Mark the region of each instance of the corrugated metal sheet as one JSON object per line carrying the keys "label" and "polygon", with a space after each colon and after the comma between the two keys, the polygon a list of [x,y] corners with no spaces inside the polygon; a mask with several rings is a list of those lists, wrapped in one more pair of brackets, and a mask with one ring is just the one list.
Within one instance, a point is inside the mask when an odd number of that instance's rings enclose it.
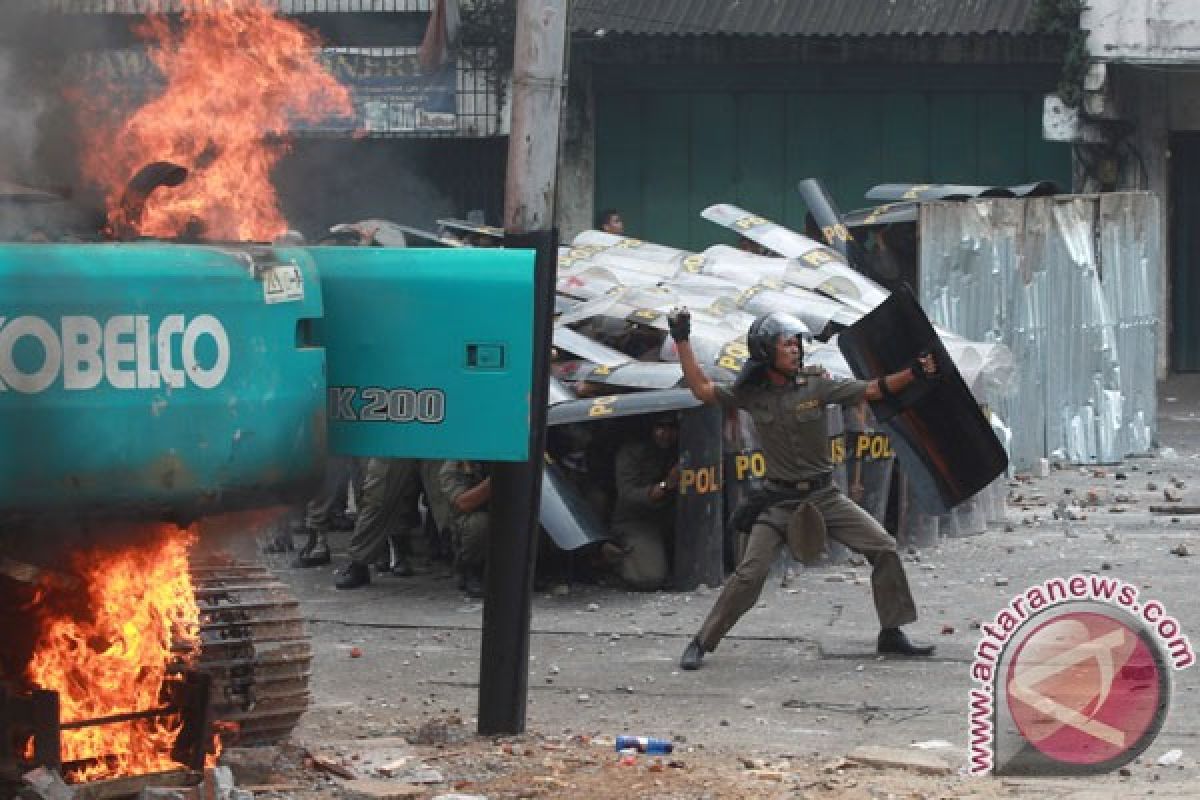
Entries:
{"label": "corrugated metal sheet", "polygon": [[1113,463],[1150,448],[1156,425],[1155,355],[1162,254],[1159,242],[1160,209],[1156,196],[1146,193],[1117,193],[1100,195],[926,204],[921,209],[920,296],[933,322],[969,338],[1004,343],[1011,349],[1017,369],[1014,392],[998,392],[988,399],[1012,428],[1011,462],[1026,469],[1042,457],[1055,456],[1076,463]]}
{"label": "corrugated metal sheet", "polygon": [[[24,10],[57,13],[90,13],[143,14],[152,12],[177,13],[187,8],[200,7],[206,0],[15,0]],[[315,13],[404,12],[429,12],[433,0],[272,0],[284,14]],[[226,7],[239,0],[207,0],[213,7]]]}
{"label": "corrugated metal sheet", "polygon": [[577,32],[646,35],[706,35],[831,36],[1033,34],[1028,18],[1035,0],[573,0],[571,11],[571,28]]}

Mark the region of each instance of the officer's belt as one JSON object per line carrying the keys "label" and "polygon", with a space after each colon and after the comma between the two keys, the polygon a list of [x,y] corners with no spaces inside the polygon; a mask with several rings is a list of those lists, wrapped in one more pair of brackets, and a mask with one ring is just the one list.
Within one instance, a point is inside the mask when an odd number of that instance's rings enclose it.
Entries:
{"label": "officer's belt", "polygon": [[808,493],[823,489],[831,485],[832,481],[832,473],[827,473],[821,476],[801,481],[790,482],[771,479],[765,481],[768,488],[772,490],[804,493]]}

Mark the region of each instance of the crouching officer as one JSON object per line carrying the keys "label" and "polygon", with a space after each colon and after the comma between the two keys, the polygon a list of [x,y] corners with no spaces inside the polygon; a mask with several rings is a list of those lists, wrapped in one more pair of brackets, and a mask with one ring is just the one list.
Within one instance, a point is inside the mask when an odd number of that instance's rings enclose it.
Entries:
{"label": "crouching officer", "polygon": [[482,462],[450,460],[443,463],[439,471],[440,490],[449,501],[451,509],[451,526],[456,544],[456,568],[459,574],[459,586],[470,598],[484,597],[484,581],[490,523],[489,508],[492,486],[487,468]]}
{"label": "crouching officer", "polygon": [[678,457],[678,426],[673,412],[653,419],[650,439],[640,438],[625,442],[618,450],[615,463],[617,498],[612,518],[612,535],[621,552],[616,571],[625,584],[635,591],[654,591],[663,588],[669,576],[668,548],[671,543],[679,479]]}
{"label": "crouching officer", "polygon": [[916,609],[894,539],[880,524],[833,485],[825,410],[826,404],[854,405],[896,395],[915,381],[931,379],[938,369],[931,355],[917,360],[910,369],[872,381],[830,379],[821,369],[803,369],[801,337],[807,329],[794,317],[777,312],[760,317],[750,325],[747,340],[750,357],[734,383],[715,383],[702,370],[689,343],[690,313],[684,308],[669,315],[669,329],[678,346],[679,358],[688,387],[700,402],[747,410],[753,420],[766,462],[766,502],[753,521],[743,559],[725,585],[700,630],[686,648],[679,665],[686,670],[698,669],[705,653],[712,652],[738,619],[756,604],[770,567],[787,539],[789,525],[803,524],[805,540],[827,536],[864,555],[873,567],[871,583],[881,629],[876,643],[879,654],[930,656],[935,648],[912,645],[900,627],[916,620]]}

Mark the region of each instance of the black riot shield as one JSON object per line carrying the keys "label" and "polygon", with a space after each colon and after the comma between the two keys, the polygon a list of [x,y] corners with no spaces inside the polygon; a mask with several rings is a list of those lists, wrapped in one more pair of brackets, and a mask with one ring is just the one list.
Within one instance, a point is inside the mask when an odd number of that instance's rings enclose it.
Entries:
{"label": "black riot shield", "polygon": [[723,411],[714,407],[698,407],[680,413],[680,435],[679,440],[680,474],[679,495],[676,507],[674,577],[676,589],[692,590],[702,583],[714,588],[723,581],[724,507],[723,489],[722,436]]}
{"label": "black riot shield", "polygon": [[876,403],[873,407],[876,417],[892,432],[892,444],[900,464],[912,484],[914,496],[923,509],[931,513],[944,513],[984,488],[1007,468],[1007,455],[912,292],[906,288],[893,293],[886,301],[839,335],[839,346],[849,366],[860,379],[871,379],[907,368],[920,353],[933,352],[941,374],[937,380],[923,381],[902,393],[896,401]]}

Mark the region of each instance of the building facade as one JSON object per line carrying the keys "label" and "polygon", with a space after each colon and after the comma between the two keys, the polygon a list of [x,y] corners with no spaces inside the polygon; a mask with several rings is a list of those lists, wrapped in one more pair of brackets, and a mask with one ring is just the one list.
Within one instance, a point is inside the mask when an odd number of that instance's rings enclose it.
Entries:
{"label": "building facade", "polygon": [[697,250],[728,237],[698,214],[711,203],[732,202],[792,227],[802,228],[805,210],[795,185],[812,176],[824,183],[844,211],[870,204],[862,196],[871,185],[887,182],[952,183],[999,185],[1051,179],[1068,189],[1071,181],[1071,146],[1042,139],[1042,97],[1056,86],[1063,54],[1063,40],[1037,32],[1029,21],[1034,0],[896,0],[890,3],[750,0],[734,4],[703,0],[577,0],[572,5],[571,77],[560,191],[560,225],[567,236],[592,225],[596,210],[620,208],[633,235]]}

